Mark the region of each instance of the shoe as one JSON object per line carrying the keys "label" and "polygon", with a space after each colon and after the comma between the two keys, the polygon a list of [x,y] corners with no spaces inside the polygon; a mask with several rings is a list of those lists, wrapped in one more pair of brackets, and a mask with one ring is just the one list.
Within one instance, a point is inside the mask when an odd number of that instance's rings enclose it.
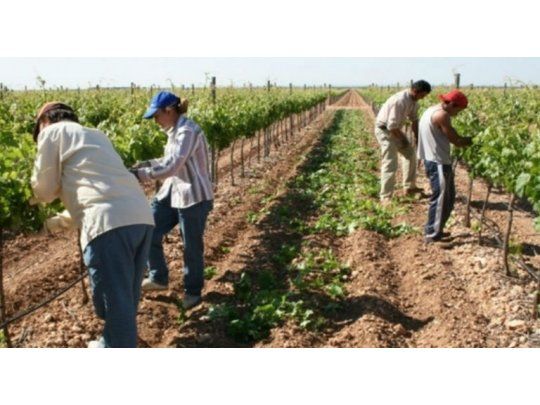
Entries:
{"label": "shoe", "polygon": [[182,302],[183,304],[183,308],[186,310],[190,309],[198,305],[202,302],[202,297],[199,295],[193,295],[185,294],[185,295]]}
{"label": "shoe", "polygon": [[142,283],[141,287],[143,291],[150,291],[167,290],[169,286],[157,283],[148,278],[145,278]]}
{"label": "shoe", "polygon": [[431,237],[425,236],[424,239],[424,243],[427,244],[431,244],[437,242],[438,242],[442,239],[441,238],[440,236],[435,237]]}
{"label": "shoe", "polygon": [[415,193],[423,194],[424,192],[425,191],[421,188],[414,186],[415,187],[406,188],[405,187],[404,192],[407,196],[408,195],[417,194]]}
{"label": "shoe", "polygon": [[428,245],[433,245],[431,244],[437,243],[438,248],[447,249],[452,249],[455,245],[455,244],[451,242],[446,240],[442,240],[442,237],[444,237],[444,233],[443,232],[443,236],[431,237],[424,237],[424,243]]}
{"label": "shoe", "polygon": [[102,337],[98,340],[94,340],[89,342],[87,347],[90,348],[105,348],[105,343],[103,337]]}
{"label": "shoe", "polygon": [[430,195],[425,193],[423,189],[416,187],[411,187],[413,188],[404,189],[403,194],[405,196],[409,196],[409,197],[417,195],[420,197],[418,198],[426,198],[430,197]]}
{"label": "shoe", "polygon": [[443,232],[433,237],[424,236],[426,237],[424,239],[425,243],[429,243],[438,242],[442,240],[443,239],[449,238],[451,235],[451,233],[447,232]]}

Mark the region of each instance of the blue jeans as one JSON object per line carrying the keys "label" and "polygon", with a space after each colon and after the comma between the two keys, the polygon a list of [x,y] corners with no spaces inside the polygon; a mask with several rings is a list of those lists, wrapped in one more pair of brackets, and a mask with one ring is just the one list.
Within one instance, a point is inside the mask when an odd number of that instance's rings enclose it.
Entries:
{"label": "blue jeans", "polygon": [[428,221],[425,227],[425,236],[437,239],[441,237],[443,232],[444,227],[454,207],[455,199],[455,190],[454,177],[451,165],[445,165],[430,161],[425,161],[426,174],[429,179],[432,191],[428,215]]}
{"label": "blue jeans", "polygon": [[190,295],[201,295],[204,282],[204,234],[207,217],[213,207],[213,201],[209,200],[203,201],[185,209],[172,208],[170,195],[161,200],[154,199],[151,205],[156,226],[153,234],[148,266],[150,280],[159,284],[168,285],[169,279],[169,270],[166,262],[162,244],[164,235],[169,232],[179,223],[184,245],[184,291]]}
{"label": "blue jeans", "polygon": [[140,224],[122,227],[103,233],[91,241],[84,250],[84,261],[88,269],[92,293],[92,297],[96,314],[105,321],[103,336],[105,347],[137,347],[137,329],[136,318],[142,280],[149,252],[153,226]]}

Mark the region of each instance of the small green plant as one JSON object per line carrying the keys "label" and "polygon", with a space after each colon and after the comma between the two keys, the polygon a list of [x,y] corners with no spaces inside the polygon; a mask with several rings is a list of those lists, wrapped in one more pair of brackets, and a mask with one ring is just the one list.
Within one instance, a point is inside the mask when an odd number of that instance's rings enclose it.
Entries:
{"label": "small green plant", "polygon": [[226,246],[220,246],[219,250],[220,250],[221,253],[226,254],[230,253],[231,252],[231,248]]}
{"label": "small green plant", "polygon": [[509,245],[508,250],[510,254],[515,255],[522,255],[524,249],[523,244],[513,239],[512,239],[509,241]]}
{"label": "small green plant", "polygon": [[272,256],[273,261],[280,266],[285,266],[289,264],[297,255],[300,249],[295,245],[285,244],[279,250],[277,254]]}
{"label": "small green plant", "polygon": [[3,330],[0,330],[0,348],[4,348],[7,347],[7,341],[4,334]]}
{"label": "small green plant", "polygon": [[476,233],[478,233],[479,232],[481,228],[481,224],[479,220],[474,219],[472,220],[471,221],[471,230]]}
{"label": "small green plant", "polygon": [[248,212],[246,218],[248,223],[253,224],[255,224],[259,219],[259,214],[255,212],[250,212],[252,211]]}
{"label": "small green plant", "polygon": [[176,300],[175,298],[175,304],[178,310],[178,314],[176,320],[178,325],[181,326],[186,322],[188,318],[186,309],[185,309],[181,300],[177,298]]}
{"label": "small green plant", "polygon": [[263,184],[257,184],[255,185],[250,187],[247,191],[250,195],[254,195],[259,194],[265,191],[265,185]]}
{"label": "small green plant", "polygon": [[213,266],[209,266],[204,269],[204,278],[207,280],[211,280],[217,273],[217,268]]}
{"label": "small green plant", "polygon": [[320,250],[311,250],[303,253],[295,263],[291,270],[296,271],[296,276],[293,281],[294,286],[300,291],[320,291],[326,293],[332,299],[340,299],[344,297],[346,293],[344,283],[350,274],[350,268],[341,264],[336,257],[331,249],[324,249]]}

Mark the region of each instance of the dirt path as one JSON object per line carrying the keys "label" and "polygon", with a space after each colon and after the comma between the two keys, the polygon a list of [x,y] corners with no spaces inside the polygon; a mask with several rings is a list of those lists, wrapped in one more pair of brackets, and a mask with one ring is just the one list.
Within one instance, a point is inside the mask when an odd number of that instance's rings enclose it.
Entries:
{"label": "dirt path", "polygon": [[[463,223],[467,173],[459,166],[455,177],[458,195],[454,217],[450,222],[449,230],[456,237],[448,250],[438,245],[426,246],[420,233],[389,239],[372,231],[359,230],[344,238],[317,237],[305,242],[270,217],[268,207],[283,201],[289,192],[286,183],[301,172],[306,156],[318,148],[323,129],[331,125],[336,109],[357,109],[367,115],[370,129],[374,118],[371,109],[356,92],[348,92],[342,99],[328,109],[317,121],[286,145],[259,164],[252,158],[253,165],[235,187],[230,186],[228,175],[229,155],[223,154],[220,159],[221,180],[206,235],[206,265],[216,268],[217,275],[206,283],[204,304],[184,316],[178,308],[181,296],[181,240],[176,233],[168,236],[165,248],[171,271],[171,287],[166,293],[144,294],[139,313],[141,346],[160,347],[229,347],[246,346],[271,347],[535,347],[540,340],[540,323],[530,318],[535,285],[524,272],[518,270],[516,278],[508,278],[503,275],[500,249],[491,245],[489,234],[484,246],[478,246],[475,235]],[[307,331],[289,322],[273,329],[267,339],[248,343],[239,343],[227,335],[225,326],[208,318],[208,309],[231,299],[234,283],[243,271],[267,268],[285,242],[294,244],[307,243],[330,248],[338,253],[339,259],[351,268],[343,310],[333,316],[330,327],[316,333]],[[48,239],[35,236],[12,240],[8,248],[7,269],[13,276],[7,288],[8,303],[13,311],[46,295],[77,274],[76,244],[70,239]],[[80,305],[80,290],[74,289],[59,300],[13,327],[14,340],[22,346],[60,346],[83,347],[88,340],[97,336],[101,328],[90,305]],[[518,211],[515,220],[515,242],[522,245],[527,262],[539,269],[540,241],[532,226],[531,213]],[[426,218],[427,199],[400,202],[409,209],[395,221],[404,221],[421,230]],[[494,193],[488,216],[503,229],[506,220],[504,210],[505,194]],[[486,188],[480,184],[473,192],[473,207],[478,210]],[[418,184],[428,192],[430,186],[420,170]],[[307,218],[312,215],[307,207],[297,207],[299,217]]]}
{"label": "dirt path", "polygon": [[[220,182],[216,191],[214,209],[210,217],[205,239],[207,265],[211,266],[229,252],[228,246],[236,241],[247,226],[247,214],[260,209],[262,197],[271,192],[287,177],[296,158],[304,153],[324,127],[332,121],[333,111],[328,111],[302,130],[295,132],[294,136],[278,148],[272,145],[270,156],[257,162],[256,141],[252,150],[249,142],[244,145],[246,157],[251,154],[251,164],[245,164],[246,177],[241,179],[239,164],[235,171],[237,185],[231,187],[229,177],[229,154],[222,153],[218,162]],[[6,280],[5,285],[8,316],[37,303],[59,290],[79,274],[79,260],[76,234],[72,232],[61,237],[50,237],[35,235],[20,235],[7,241],[4,251]],[[82,305],[80,288],[74,288],[50,305],[10,327],[10,331],[17,346],[34,347],[83,347],[89,339],[96,337],[102,327],[94,315],[91,304]],[[170,330],[177,330],[178,305],[181,294],[181,270],[183,265],[180,236],[175,232],[166,238],[165,250],[171,269],[171,289],[167,294],[152,296],[141,303],[139,320],[141,344],[155,346],[166,345]],[[211,280],[208,284],[209,296],[213,288]]]}
{"label": "dirt path", "polygon": [[[539,322],[532,319],[531,312],[536,285],[522,270],[513,278],[505,277],[502,270],[500,249],[487,246],[479,247],[471,230],[462,226],[467,179],[467,173],[460,167],[456,174],[458,197],[454,216],[449,229],[455,237],[449,249],[438,245],[426,246],[420,233],[388,239],[374,232],[359,230],[343,240],[326,241],[339,252],[340,259],[351,266],[352,276],[348,287],[349,293],[345,301],[345,310],[333,319],[334,327],[314,335],[288,324],[274,330],[270,338],[257,345],[263,347],[304,346],[363,347],[528,347],[538,345]],[[538,257],[531,257],[531,252],[538,248],[537,235],[532,226],[532,217],[530,213],[519,211],[514,230],[514,237],[524,246],[530,263],[539,268]],[[409,202],[408,212],[395,220],[408,222],[421,230],[426,218],[428,201],[420,199]],[[352,93],[348,98],[348,107],[361,109],[373,120],[371,109]],[[504,213],[494,210],[488,215],[502,228],[506,221]],[[473,194],[474,206],[478,207],[486,190],[479,186]],[[418,184],[428,191],[430,186],[421,172]],[[505,196],[493,196],[493,205],[497,207]]]}
{"label": "dirt path", "polygon": [[[359,302],[364,301],[366,307],[357,309],[357,313],[367,313],[329,339],[328,345],[335,346],[470,347],[525,347],[537,345],[540,324],[531,317],[532,304],[536,285],[525,272],[519,270],[515,278],[508,278],[503,275],[500,249],[486,246],[479,247],[475,236],[470,229],[463,227],[467,185],[467,173],[459,166],[456,175],[458,201],[449,229],[455,237],[448,250],[437,245],[425,246],[421,235],[409,235],[390,240],[369,232],[361,231],[351,236],[343,245],[343,257],[350,261],[359,272],[352,295]],[[531,258],[531,251],[538,248],[538,235],[532,227],[532,214],[520,211],[515,222],[514,238],[526,247],[528,262],[540,269],[539,257]],[[424,200],[411,201],[409,212],[397,220],[404,220],[421,230],[426,218],[428,202]],[[499,210],[490,211],[489,215],[503,230],[506,219],[504,213]],[[480,208],[480,200],[485,194],[485,187],[477,187],[473,195],[473,206]],[[429,184],[421,171],[418,184],[429,192]],[[505,196],[495,195],[492,203],[495,208]]]}

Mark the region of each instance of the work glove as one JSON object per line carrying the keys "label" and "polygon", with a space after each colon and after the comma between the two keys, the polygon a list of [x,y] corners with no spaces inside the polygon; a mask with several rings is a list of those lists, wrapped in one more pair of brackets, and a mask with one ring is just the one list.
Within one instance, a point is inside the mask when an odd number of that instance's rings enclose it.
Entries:
{"label": "work glove", "polygon": [[75,228],[75,223],[66,209],[64,211],[56,215],[45,220],[42,230],[41,229],[40,234],[44,235],[59,234]]}

